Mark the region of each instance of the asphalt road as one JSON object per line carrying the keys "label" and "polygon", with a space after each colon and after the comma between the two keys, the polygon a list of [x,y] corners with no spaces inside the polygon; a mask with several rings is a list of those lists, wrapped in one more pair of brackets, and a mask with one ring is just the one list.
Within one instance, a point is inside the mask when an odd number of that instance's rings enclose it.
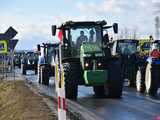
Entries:
{"label": "asphalt road", "polygon": [[[127,88],[129,87],[124,87],[123,94],[122,98],[120,99],[101,98],[97,98],[93,95],[93,91],[91,87],[88,87],[80,86],[78,92],[78,99],[76,103],[84,107],[89,111],[96,115],[97,116],[102,120],[154,120],[157,118],[156,117],[160,116],[160,93],[157,98],[152,98],[144,94],[140,94],[135,91],[135,89]],[[49,96],[53,96],[54,90],[54,78],[51,78],[49,86],[46,86],[38,84],[37,78],[32,71],[28,71],[28,75],[26,75],[27,79],[31,82],[35,84],[36,86],[40,87],[43,93],[49,95]],[[19,73],[19,70],[17,70],[17,73]],[[85,112],[84,115],[86,114]]]}

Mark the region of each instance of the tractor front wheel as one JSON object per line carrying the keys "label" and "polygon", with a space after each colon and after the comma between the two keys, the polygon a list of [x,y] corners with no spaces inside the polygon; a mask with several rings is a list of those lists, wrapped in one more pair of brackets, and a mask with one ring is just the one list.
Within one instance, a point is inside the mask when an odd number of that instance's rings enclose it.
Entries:
{"label": "tractor front wheel", "polygon": [[157,82],[159,78],[158,77],[158,73],[159,75],[158,70],[158,66],[154,65],[152,65],[148,63],[146,68],[145,83],[146,87],[146,91],[149,95],[154,96],[156,96],[158,88],[158,86]]}
{"label": "tractor front wheel", "polygon": [[63,66],[64,74],[65,88],[65,92],[66,98],[71,99],[77,99],[78,87],[78,81],[79,77],[78,72],[80,71],[77,71],[77,64],[75,63],[64,63]]}

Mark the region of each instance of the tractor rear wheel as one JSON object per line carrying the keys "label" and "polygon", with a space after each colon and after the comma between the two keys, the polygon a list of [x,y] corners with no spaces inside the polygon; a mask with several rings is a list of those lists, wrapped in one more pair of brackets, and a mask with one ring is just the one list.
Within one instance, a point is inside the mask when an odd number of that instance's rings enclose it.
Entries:
{"label": "tractor rear wheel", "polygon": [[110,62],[108,76],[109,80],[108,78],[108,86],[107,84],[108,93],[109,97],[116,98],[120,98],[122,95],[123,81],[123,77],[121,73],[122,69],[121,71],[121,60],[112,60],[114,61]]}
{"label": "tractor rear wheel", "polygon": [[80,71],[77,71],[77,64],[75,63],[64,63],[63,66],[64,74],[65,88],[65,92],[66,98],[71,99],[77,99],[78,87],[78,81],[79,77],[78,72]]}
{"label": "tractor rear wheel", "polygon": [[157,75],[159,74],[158,71],[158,66],[152,65],[148,63],[146,69],[145,79],[146,91],[150,96],[156,96],[157,95],[158,85],[157,83],[159,82],[157,82],[159,78],[158,77]]}

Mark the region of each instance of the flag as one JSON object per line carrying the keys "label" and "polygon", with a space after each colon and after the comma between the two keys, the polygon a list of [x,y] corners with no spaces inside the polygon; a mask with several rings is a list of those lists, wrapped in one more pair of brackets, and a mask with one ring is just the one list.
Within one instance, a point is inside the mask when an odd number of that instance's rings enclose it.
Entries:
{"label": "flag", "polygon": [[61,44],[63,37],[63,33],[62,29],[60,29],[58,34],[58,38],[59,38]]}

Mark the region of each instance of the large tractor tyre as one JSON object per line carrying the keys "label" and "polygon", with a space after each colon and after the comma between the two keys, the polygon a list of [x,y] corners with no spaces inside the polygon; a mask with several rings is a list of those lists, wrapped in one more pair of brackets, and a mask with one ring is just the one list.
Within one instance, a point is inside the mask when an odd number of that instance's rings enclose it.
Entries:
{"label": "large tractor tyre", "polygon": [[118,61],[114,61],[110,62],[108,76],[109,80],[108,78],[108,89],[107,87],[109,97],[116,98],[120,98],[122,96],[123,80],[122,74],[121,71],[122,71],[121,68],[121,60],[116,60]]}
{"label": "large tractor tyre", "polygon": [[80,71],[77,71],[77,64],[75,63],[65,63],[63,64],[64,74],[65,88],[65,92],[66,98],[71,99],[77,99],[78,89],[78,82],[79,76],[78,72]]}
{"label": "large tractor tyre", "polygon": [[148,63],[146,69],[145,79],[146,91],[150,96],[156,96],[157,95],[158,85],[158,81],[159,77],[158,79],[159,75],[158,77],[159,72],[158,74],[159,69],[158,71],[158,66],[152,65]]}
{"label": "large tractor tyre", "polygon": [[25,64],[21,64],[21,67],[22,75],[26,75],[26,65]]}
{"label": "large tractor tyre", "polygon": [[145,87],[145,68],[146,67],[142,66],[138,68],[136,76],[136,88],[138,92],[143,93],[144,93],[146,88]]}
{"label": "large tractor tyre", "polygon": [[47,85],[48,87],[49,83],[49,74],[48,69],[44,66],[42,66],[41,69],[41,80],[42,84]]}
{"label": "large tractor tyre", "polygon": [[103,97],[105,95],[105,91],[104,86],[93,86],[93,90],[95,94],[96,97]]}

